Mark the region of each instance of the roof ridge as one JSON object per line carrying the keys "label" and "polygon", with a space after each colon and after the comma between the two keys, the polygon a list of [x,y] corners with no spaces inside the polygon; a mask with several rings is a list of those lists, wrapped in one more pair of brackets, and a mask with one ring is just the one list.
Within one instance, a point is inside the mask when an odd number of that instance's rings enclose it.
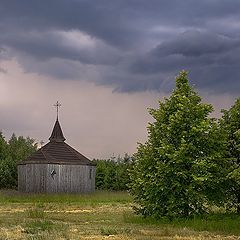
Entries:
{"label": "roof ridge", "polygon": [[78,152],[71,147],[71,146],[66,143],[65,143],[68,148],[71,152],[77,156],[79,155],[77,154]]}
{"label": "roof ridge", "polygon": [[79,154],[82,158],[83,157],[90,162],[91,162],[88,158],[80,153],[76,150],[66,143],[64,143],[69,149],[70,151],[78,157],[79,157]]}

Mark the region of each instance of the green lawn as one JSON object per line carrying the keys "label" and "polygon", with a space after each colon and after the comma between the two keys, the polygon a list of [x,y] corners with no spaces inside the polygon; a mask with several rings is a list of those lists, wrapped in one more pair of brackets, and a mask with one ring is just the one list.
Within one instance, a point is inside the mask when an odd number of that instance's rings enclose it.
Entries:
{"label": "green lawn", "polygon": [[235,215],[218,214],[214,214],[189,220],[175,220],[171,222],[167,220],[156,221],[150,218],[145,219],[134,214],[132,208],[132,198],[125,192],[97,192],[93,194],[85,195],[69,195],[65,194],[51,195],[36,194],[32,195],[24,194],[20,194],[15,191],[0,191],[0,240],[5,239],[56,239],[137,239],[141,240],[158,239],[240,239],[240,217]]}

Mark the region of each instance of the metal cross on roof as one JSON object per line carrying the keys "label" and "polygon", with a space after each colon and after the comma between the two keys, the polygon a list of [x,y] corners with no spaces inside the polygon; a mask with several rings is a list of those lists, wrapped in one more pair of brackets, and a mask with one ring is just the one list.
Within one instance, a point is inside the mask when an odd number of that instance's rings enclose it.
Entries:
{"label": "metal cross on roof", "polygon": [[57,118],[58,120],[59,111],[59,107],[60,109],[61,105],[57,100],[56,104],[53,105],[56,107],[57,111]]}

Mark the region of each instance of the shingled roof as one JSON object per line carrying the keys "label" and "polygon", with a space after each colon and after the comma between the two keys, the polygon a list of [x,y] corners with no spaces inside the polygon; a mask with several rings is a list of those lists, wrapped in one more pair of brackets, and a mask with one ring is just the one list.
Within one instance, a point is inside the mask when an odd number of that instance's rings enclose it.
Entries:
{"label": "shingled roof", "polygon": [[19,165],[33,163],[38,164],[42,164],[46,163],[53,164],[63,164],[90,165],[94,165],[89,159],[77,151],[66,143],[65,142],[65,138],[62,131],[60,124],[57,117],[53,130],[49,139],[50,141],[45,145],[26,159],[25,160],[20,162]]}

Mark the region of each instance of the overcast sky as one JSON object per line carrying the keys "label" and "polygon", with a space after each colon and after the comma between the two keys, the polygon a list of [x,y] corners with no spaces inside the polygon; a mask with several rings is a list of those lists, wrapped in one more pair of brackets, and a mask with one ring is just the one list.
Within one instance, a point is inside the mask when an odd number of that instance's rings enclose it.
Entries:
{"label": "overcast sky", "polygon": [[108,158],[115,155],[127,153],[131,154],[136,151],[137,142],[145,142],[147,134],[146,127],[151,118],[147,112],[147,107],[157,107],[157,101],[169,95],[174,86],[176,76],[181,69],[189,70],[190,82],[203,97],[204,101],[210,102],[215,108],[214,116],[219,116],[220,109],[230,107],[240,92],[240,0],[167,0],[53,0],[49,1],[17,0],[0,0],[0,7],[0,128],[8,138],[14,131],[17,135],[29,136],[35,139],[47,143],[56,117],[56,112],[53,105],[57,100],[61,102],[60,120],[67,142],[89,158]]}

